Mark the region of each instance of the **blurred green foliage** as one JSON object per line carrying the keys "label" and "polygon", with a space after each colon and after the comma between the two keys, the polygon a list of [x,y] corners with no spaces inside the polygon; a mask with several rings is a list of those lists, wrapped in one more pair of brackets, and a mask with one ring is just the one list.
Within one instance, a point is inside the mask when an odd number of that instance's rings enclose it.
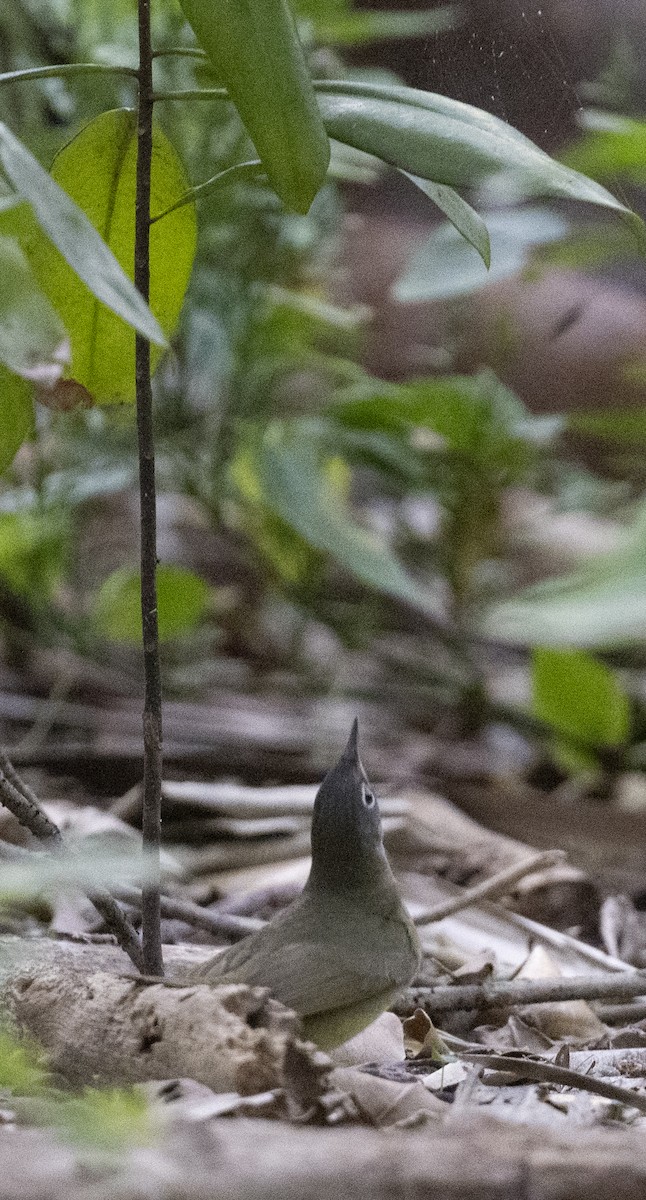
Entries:
{"label": "blurred green foliage", "polygon": [[[327,630],[349,647],[402,627],[401,611],[414,612],[420,637],[449,630],[456,662],[468,662],[465,686],[472,691],[482,672],[470,647],[473,637],[526,645],[633,646],[644,638],[642,546],[636,534],[622,553],[522,594],[506,539],[504,507],[510,487],[534,488],[564,508],[581,477],[595,495],[595,475],[570,469],[561,439],[568,421],[536,419],[490,371],[457,375],[450,332],[440,350],[438,367],[402,384],[373,378],[362,349],[371,315],[363,305],[344,303],[338,263],[347,200],[386,169],[361,151],[333,144],[333,169],[307,215],[287,213],[256,170],[221,174],[255,154],[233,106],[216,99],[190,104],[170,98],[156,104],[158,150],[174,159],[175,182],[157,212],[178,202],[186,186],[218,175],[218,183],[200,193],[195,264],[178,327],[155,378],[160,492],[189,499],[204,526],[235,548],[254,578],[228,606],[218,586],[218,563],[161,563],[160,618],[168,645],[167,687],[185,687],[186,672],[173,672],[172,641],[181,638],[183,668],[204,654],[206,627],[244,656],[276,601]],[[50,412],[39,407],[34,441],[17,458],[0,491],[0,579],[36,611],[43,636],[110,662],[114,643],[138,637],[137,584],[133,570],[102,563],[100,539],[88,570],[77,549],[82,528],[104,501],[133,489],[133,417],[128,411]],[[533,182],[520,169],[485,185],[475,201],[485,220],[449,188],[423,187],[446,215],[397,280],[392,298],[403,304],[468,297],[489,280],[558,263],[585,268],[637,253],[626,227],[535,202]],[[62,62],[135,63],[136,8],[130,0],[62,0],[38,6],[21,0],[0,13],[0,69],[11,70]],[[0,115],[45,164],[68,162],[67,183],[75,171],[74,148],[97,131],[87,120],[126,122],[122,109],[133,105],[133,84],[125,75],[76,75],[0,88]],[[454,9],[399,13],[357,11],[348,0],[300,0],[295,6],[302,38],[318,75],[374,88],[381,75],[348,67],[340,53],[384,36],[437,35],[464,16]],[[646,122],[636,113],[592,117],[563,160],[609,186],[642,182]],[[192,252],[193,208],[187,204],[153,226],[157,271],[175,293],[165,331],[173,330]],[[205,59],[168,54],[155,62],[155,88],[169,94],[218,82]],[[5,467],[30,427],[20,381],[0,367],[0,418],[7,433],[0,469]],[[175,0],[154,0],[154,41],[158,49],[191,48],[194,40]],[[613,414],[609,410],[576,420],[577,428],[638,446],[643,417]],[[121,396],[107,352],[119,319],[106,317],[105,337],[96,341],[96,373]],[[639,478],[613,507],[629,529],[641,494]],[[289,667],[302,672],[309,687],[329,686],[323,665],[297,659]],[[64,286],[44,265],[39,281],[45,295]],[[565,658],[559,688],[571,671],[576,696],[576,658]],[[451,676],[456,663],[443,659],[437,674]],[[5,215],[6,229],[24,217],[12,209]],[[119,341],[116,357],[130,370]],[[491,240],[491,272],[484,267]]]}
{"label": "blurred green foliage", "polygon": [[534,649],[532,675],[534,713],[554,728],[557,738],[556,751],[558,759],[569,770],[588,769],[596,764],[595,749],[617,749],[627,743],[631,730],[630,704],[615,674],[604,664],[583,651],[545,648]]}

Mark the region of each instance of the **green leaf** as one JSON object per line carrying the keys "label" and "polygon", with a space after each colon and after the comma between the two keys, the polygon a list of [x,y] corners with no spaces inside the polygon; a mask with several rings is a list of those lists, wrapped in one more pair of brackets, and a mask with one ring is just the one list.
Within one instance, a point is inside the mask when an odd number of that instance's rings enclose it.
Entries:
{"label": "green leaf", "polygon": [[[161,565],[157,571],[158,620],[160,640],[167,641],[194,630],[202,619],[208,606],[209,586],[191,571],[172,565]],[[142,635],[140,579],[137,571],[124,567],[114,572],[104,581],[95,598],[93,615],[96,626],[107,637],[116,641],[140,641]]]}
{"label": "green leaf", "polygon": [[367,393],[364,385],[360,385],[357,397],[350,388],[348,397],[331,406],[330,413],[345,425],[357,428],[409,433],[416,428],[426,428],[438,434],[437,454],[453,454],[461,465],[468,463],[476,465],[488,475],[498,474],[503,482],[510,483],[527,464],[528,448],[525,442],[527,413],[519,399],[488,370],[472,376],[433,377],[401,385],[375,384]]}
{"label": "green leaf", "polygon": [[0,359],[11,371],[44,387],[50,387],[56,382],[69,358],[69,345],[65,329],[56,311],[39,289],[28,263],[17,242],[13,239],[0,236],[0,277],[2,281],[0,292]]}
{"label": "green leaf", "polygon": [[0,1031],[0,1091],[19,1096],[37,1096],[45,1090],[49,1082],[44,1053],[37,1045],[9,1025],[7,1016],[3,1015]]}
{"label": "green leaf", "polygon": [[66,529],[58,511],[34,509],[0,513],[0,573],[16,592],[28,596],[32,601],[51,595],[62,574],[66,541]]}
{"label": "green leaf", "polygon": [[620,179],[626,182],[642,185],[646,182],[646,121],[639,121],[612,113],[589,112],[584,115],[588,131],[559,157],[571,168],[585,173],[596,179],[614,181]]}
{"label": "green leaf", "polygon": [[33,402],[31,388],[24,380],[13,374],[0,363],[0,474],[5,471],[12,461],[23,442],[32,437],[34,426]]}
{"label": "green leaf", "polygon": [[490,236],[485,221],[455,190],[444,185],[432,183],[404,171],[402,173],[408,178],[434,202],[448,218],[450,222],[466,241],[474,247],[482,259],[486,268],[490,268],[491,256]]}
{"label": "green leaf", "polygon": [[62,1134],[75,1145],[114,1154],[122,1154],[133,1147],[147,1146],[156,1142],[160,1135],[159,1120],[151,1112],[147,1098],[140,1090],[115,1088],[111,1089],[86,1089],[82,1095],[62,1100],[52,1109],[52,1118]]}
{"label": "green leaf", "polygon": [[[136,152],[136,116],[129,110],[114,110],[98,116],[58,153],[52,166],[52,177],[101,234],[106,252],[130,278],[133,273]],[[132,330],[95,298],[90,297],[64,259],[34,225],[26,227],[23,216],[19,232],[38,281],[60,313],[70,337],[72,350],[71,376],[101,404],[133,401],[135,340]],[[188,205],[152,225],[150,233],[150,307],[163,332],[170,334],[176,325],[192,269],[196,238],[195,211]],[[153,213],[166,210],[185,194],[188,184],[181,162],[165,134],[156,126],[153,135],[151,206]],[[153,367],[162,351],[152,347]],[[19,213],[5,220],[19,222]]]}
{"label": "green leaf", "polygon": [[272,186],[285,205],[301,213],[307,212],[326,175],[329,162],[329,143],[316,102],[311,80],[288,0],[185,0],[180,0],[184,13],[236,106],[262,161]]}
{"label": "green leaf", "polygon": [[324,12],[319,19],[314,18],[315,40],[329,45],[352,46],[375,41],[428,37],[452,28],[456,24],[459,14],[458,6],[445,6],[431,11],[392,11],[374,12],[366,11],[342,12],[338,15],[327,16]]}
{"label": "green leaf", "polygon": [[616,442],[626,446],[644,447],[646,443],[646,407],[632,409],[589,411],[568,414],[567,425],[573,432]]}
{"label": "green leaf", "polygon": [[454,188],[472,187],[488,176],[511,168],[533,193],[583,201],[613,210],[627,220],[642,244],[646,246],[646,230],[640,218],[600,185],[551,158],[510,125],[484,111],[446,97],[409,88],[341,81],[322,81],[317,83],[317,92],[324,123],[329,135],[411,173]]}
{"label": "green leaf", "polygon": [[593,748],[623,745],[630,735],[631,718],[629,701],[612,671],[585,652],[571,649],[541,648],[534,649],[532,664],[533,710],[537,717],[551,725],[561,735]]}
{"label": "green leaf", "polygon": [[486,270],[481,260],[466,241],[464,231],[460,237],[453,226],[446,223],[441,224],[410,257],[401,275],[392,288],[393,297],[400,303],[414,303],[447,298],[471,292],[485,285],[516,273],[526,265],[534,246],[564,238],[569,228],[566,219],[545,209],[529,208],[488,214],[485,218],[490,240],[490,270]]}
{"label": "green leaf", "polygon": [[[7,127],[0,121],[0,163],[16,191],[30,204],[38,224],[76,274],[100,301],[154,343],[165,347],[165,337],[146,304],[85,215]],[[90,158],[77,166],[85,177],[91,177],[98,164]]]}
{"label": "green leaf", "polygon": [[595,558],[573,574],[546,581],[527,589],[515,597],[492,605],[481,620],[480,632],[496,640],[525,645],[573,646],[592,649],[641,642],[646,638],[646,515],[642,513],[619,550]]}
{"label": "green leaf", "polygon": [[330,555],[361,582],[378,591],[413,604],[419,609],[436,618],[441,615],[428,590],[409,575],[383,541],[359,526],[348,513],[323,471],[314,444],[302,435],[298,440],[284,439],[280,427],[274,426],[256,449],[254,462],[259,485],[259,499],[288,525],[299,533],[306,543]]}

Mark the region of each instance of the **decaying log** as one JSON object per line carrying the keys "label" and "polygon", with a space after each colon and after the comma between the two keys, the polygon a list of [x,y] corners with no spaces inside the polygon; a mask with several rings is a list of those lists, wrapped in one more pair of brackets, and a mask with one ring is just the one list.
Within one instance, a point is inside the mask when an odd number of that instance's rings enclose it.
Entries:
{"label": "decaying log", "polygon": [[[199,986],[185,988],[145,985],[127,973],[128,963],[115,947],[8,938],[0,938],[0,1004],[46,1050],[52,1070],[74,1085],[99,1082],[121,1084],[178,1076],[193,1078],[219,1092],[236,1091],[246,1095],[282,1086],[285,1057],[297,1042],[298,1018],[269,997],[266,989],[234,985],[218,988]],[[209,955],[205,948],[166,947],[165,956],[171,977]]]}
{"label": "decaying log", "polygon": [[413,1196],[436,1200],[605,1200],[641,1200],[646,1191],[646,1144],[641,1131],[578,1130],[572,1133],[545,1128],[534,1129],[499,1121],[480,1113],[468,1118],[461,1114],[441,1125],[433,1122],[420,1129],[379,1131],[356,1127],[333,1129],[300,1128],[259,1119],[240,1118],[201,1125],[176,1124],[165,1131],[158,1144],[93,1162],[91,1171],[79,1165],[79,1152],[45,1131],[18,1129],[0,1133],[0,1194],[3,1200],[97,1200],[139,1200],[143,1197],[172,1196],[174,1200],[279,1200],[333,1200],[351,1196],[353,1200],[408,1200]]}

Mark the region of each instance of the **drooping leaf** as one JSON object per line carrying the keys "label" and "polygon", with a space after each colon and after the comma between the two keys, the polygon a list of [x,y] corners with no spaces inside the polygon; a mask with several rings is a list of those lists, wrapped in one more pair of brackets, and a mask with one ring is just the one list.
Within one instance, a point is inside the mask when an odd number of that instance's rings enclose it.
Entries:
{"label": "drooping leaf", "polygon": [[392,290],[393,296],[400,303],[413,303],[443,299],[471,292],[485,285],[516,273],[524,267],[534,246],[559,240],[567,234],[569,226],[566,219],[548,210],[530,208],[485,214],[485,220],[490,240],[490,266],[488,271],[465,237],[465,232],[445,223],[438,227],[410,257]]}
{"label": "drooping leaf", "polygon": [[428,590],[409,575],[385,542],[359,525],[347,510],[325,476],[312,443],[305,438],[283,439],[281,430],[274,427],[256,448],[255,461],[261,502],[301,535],[307,544],[330,555],[357,579],[379,592],[408,602],[435,618],[441,616],[438,606]]}
{"label": "drooping leaf", "polygon": [[[102,404],[134,400],[134,334],[128,325],[87,292],[65,260],[34,225],[28,226],[21,212],[5,218],[15,224],[40,285],[63,318],[72,346],[71,377]],[[100,114],[57,154],[52,167],[52,177],[92,223],[124,272],[132,278],[134,265],[134,223],[136,151],[136,116],[129,110],[116,110]],[[152,225],[150,233],[150,307],[161,328],[169,335],[175,328],[190,276],[195,249],[196,231],[194,208],[189,204]],[[153,137],[151,214],[170,208],[187,190],[188,184],[181,162],[165,134],[155,126]],[[158,361],[161,351],[153,347],[152,362]]]}
{"label": "drooping leaf", "polygon": [[0,475],[9,466],[20,447],[32,434],[34,426],[33,403],[31,387],[25,381],[9,371],[0,363]]}
{"label": "drooping leaf", "polygon": [[4,862],[0,876],[0,905],[44,895],[69,894],[77,891],[125,883],[143,883],[153,876],[153,866],[144,855],[128,850],[116,852],[89,845],[72,851],[66,850],[53,854],[39,853],[19,861]]}
{"label": "drooping leaf", "polygon": [[183,11],[236,106],[262,161],[272,186],[287,207],[305,214],[324,180],[329,162],[329,143],[316,102],[308,69],[288,0],[185,0],[181,0]]}
{"label": "drooping leaf", "polygon": [[629,701],[613,672],[606,666],[583,651],[571,649],[558,649],[539,647],[533,651],[532,666],[533,712],[541,719],[554,727],[556,733],[593,748],[623,744],[629,738],[631,721]]}
{"label": "drooping leaf", "polygon": [[[95,297],[151,341],[161,346],[165,345],[164,335],[143,299],[81,210],[4,124],[0,122],[0,163],[16,192],[28,202],[41,229],[57,248],[74,273],[85,283]],[[91,176],[97,164],[91,158],[81,164],[84,175]]]}
{"label": "drooping leaf", "polygon": [[461,236],[478,252],[486,268],[490,268],[491,258],[491,249],[489,232],[484,220],[454,189],[428,181],[404,171],[403,173],[438,206]]}
{"label": "drooping leaf", "polygon": [[[166,641],[194,630],[203,617],[208,603],[209,590],[207,584],[191,571],[174,565],[161,565],[157,571],[158,622],[160,641]],[[94,606],[94,621],[99,630],[106,636],[115,641],[140,641],[142,628],[140,579],[137,571],[126,567],[115,571],[105,580],[96,596]]]}
{"label": "drooping leaf", "polygon": [[342,81],[321,81],[316,84],[319,103],[328,134],[413,174],[458,189],[475,185],[488,176],[512,168],[530,193],[584,201],[615,211],[629,222],[642,245],[646,244],[646,231],[640,218],[600,185],[553,159],[507,123],[480,109],[446,97],[410,88]]}
{"label": "drooping leaf", "polygon": [[480,628],[484,634],[497,640],[526,645],[567,646],[592,649],[641,642],[646,636],[646,521],[643,512],[617,551],[594,558],[577,572],[532,586],[513,598],[493,604],[483,615]]}
{"label": "drooping leaf", "polygon": [[0,361],[13,372],[44,387],[52,386],[56,382],[69,358],[69,344],[63,323],[53,307],[40,290],[27,261],[15,239],[0,236],[0,277],[2,284],[0,291]]}

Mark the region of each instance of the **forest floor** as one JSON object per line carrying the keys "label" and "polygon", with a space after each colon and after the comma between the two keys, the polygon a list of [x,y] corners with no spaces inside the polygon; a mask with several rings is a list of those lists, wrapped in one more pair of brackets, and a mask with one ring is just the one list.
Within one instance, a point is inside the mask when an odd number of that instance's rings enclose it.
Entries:
{"label": "forest floor", "polygon": [[[337,755],[355,711],[362,725],[362,758],[380,796],[387,850],[425,949],[421,973],[390,1014],[330,1057],[299,1040],[297,1023],[255,990],[143,987],[88,899],[69,889],[5,909],[0,926],[0,992],[15,1020],[43,1047],[54,1082],[68,1095],[90,1085],[135,1086],[146,1101],[146,1126],[107,1148],[78,1143],[63,1122],[55,1131],[45,1110],[7,1093],[0,1121],[2,1197],[73,1195],[213,1195],[215,1187],[228,1197],[409,1195],[593,1197],[611,1192],[618,1198],[642,1195],[646,1184],[646,975],[646,916],[638,909],[646,842],[638,776],[616,779],[611,797],[596,797],[586,780],[547,788],[510,735],[455,739],[413,728],[385,702],[276,696],[220,687],[199,702],[170,701],[166,708],[163,938],[169,975],[255,928],[297,895],[307,877],[310,815],[318,780]],[[0,714],[14,764],[37,793],[46,812],[78,851],[120,851],[136,845],[140,815],[138,702],[95,680],[55,696],[5,671],[0,692]],[[0,850],[8,865],[39,847],[33,835],[0,808]],[[136,925],[138,893],[131,888],[120,895]]]}

